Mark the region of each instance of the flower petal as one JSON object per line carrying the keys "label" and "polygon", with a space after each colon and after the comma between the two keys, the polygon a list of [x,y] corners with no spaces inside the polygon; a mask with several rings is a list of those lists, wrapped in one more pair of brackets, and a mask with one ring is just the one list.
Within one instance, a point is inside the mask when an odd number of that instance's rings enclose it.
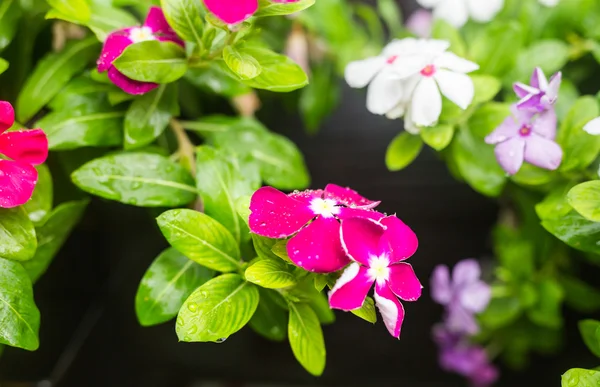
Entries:
{"label": "flower petal", "polygon": [[493,19],[498,12],[503,8],[504,4],[504,0],[487,0],[483,1],[479,0],[467,0],[468,9],[472,19],[479,22],[487,22]]}
{"label": "flower petal", "polygon": [[589,134],[594,135],[600,135],[600,117],[597,117],[586,124],[583,128],[583,130]]}
{"label": "flower petal", "polygon": [[40,129],[27,130],[8,132],[0,135],[0,153],[16,161],[23,163],[35,165],[42,164],[46,160],[48,153],[48,141],[45,133]]}
{"label": "flower petal", "polygon": [[97,61],[97,68],[100,73],[110,69],[114,61],[127,47],[133,43],[125,33],[125,30],[119,30],[108,35],[108,36],[104,43],[99,57]]}
{"label": "flower petal", "polygon": [[355,262],[350,265],[346,268],[329,293],[329,303],[331,308],[348,311],[360,308],[363,304],[367,294],[374,282],[369,276],[367,268]]}
{"label": "flower petal", "polygon": [[380,241],[380,249],[391,252],[390,261],[393,263],[405,260],[412,256],[416,251],[418,247],[418,240],[416,234],[403,222],[396,216],[389,216],[382,219],[380,222],[386,229]]}
{"label": "flower petal", "polygon": [[545,95],[541,92],[536,94],[530,94],[520,100],[517,104],[517,109],[528,109],[540,111],[544,110],[544,107],[542,105],[542,98]]}
{"label": "flower petal", "polygon": [[465,259],[455,264],[452,274],[453,282],[453,286],[457,287],[462,286],[478,281],[481,275],[481,271],[479,263],[474,259]]}
{"label": "flower petal", "polygon": [[258,0],[203,0],[207,9],[219,19],[228,24],[236,24],[245,20],[254,14],[258,8]]}
{"label": "flower petal", "polygon": [[496,145],[495,152],[496,157],[500,165],[508,174],[513,175],[519,171],[523,163],[524,157],[525,141],[519,137],[514,137]]}
{"label": "flower petal", "polygon": [[557,127],[557,117],[554,109],[552,108],[542,112],[538,115],[533,123],[532,128],[533,132],[545,138],[552,140],[556,137]]}
{"label": "flower petal", "polygon": [[335,200],[339,203],[351,207],[359,207],[369,209],[373,208],[380,204],[380,201],[373,201],[366,198],[362,196],[355,191],[347,187],[342,187],[335,184],[329,184],[325,187],[324,194],[324,199],[331,199]]}
{"label": "flower petal", "polygon": [[462,306],[469,311],[476,313],[482,312],[487,306],[491,298],[491,289],[489,285],[482,281],[476,281],[461,289],[459,295],[459,299]]}
{"label": "flower petal", "polygon": [[350,218],[342,221],[341,228],[341,239],[344,250],[352,260],[359,262],[368,267],[371,256],[378,256],[382,253],[379,248],[379,242],[384,233],[383,226],[371,220],[358,218]]}
{"label": "flower petal", "polygon": [[15,115],[14,110],[12,106],[9,102],[5,101],[0,101],[0,133],[4,132],[11,127],[14,123],[15,119]]}
{"label": "flower petal", "polygon": [[404,83],[399,79],[391,78],[391,70],[383,70],[377,74],[370,84],[367,91],[367,110],[373,114],[384,115],[396,107],[402,100],[404,96]]}
{"label": "flower petal", "polygon": [[386,58],[380,56],[352,62],[347,65],[345,69],[345,79],[349,86],[353,88],[362,88],[369,84],[375,76],[386,64]]}
{"label": "flower petal", "polygon": [[250,208],[249,227],[252,232],[259,235],[271,238],[282,238],[287,237],[297,232],[316,216],[309,208],[307,203],[295,199],[272,187],[262,187],[253,194],[250,203]]}
{"label": "flower petal", "polygon": [[417,3],[423,7],[430,8],[432,8],[440,4],[440,3],[445,0],[417,0]]}
{"label": "flower petal", "polygon": [[433,63],[436,67],[449,70],[460,73],[468,73],[479,69],[479,65],[475,63],[462,58],[451,52],[445,52],[439,56],[435,59]]}
{"label": "flower petal", "polygon": [[518,133],[521,126],[521,123],[515,120],[514,116],[509,116],[490,134],[484,139],[487,144],[495,144],[503,142],[513,137],[518,136]]}
{"label": "flower petal", "polygon": [[562,74],[563,73],[559,72],[552,76],[549,83],[548,88],[546,91],[546,96],[548,99],[550,104],[554,104],[554,103],[558,97],[558,95],[562,79]]}
{"label": "flower petal", "polygon": [[25,204],[31,197],[38,178],[38,174],[35,168],[29,164],[8,160],[0,160],[0,208],[11,208]]}
{"label": "flower petal", "polygon": [[329,273],[339,270],[348,264],[350,261],[343,249],[340,240],[340,223],[334,218],[326,218],[321,216],[300,231],[300,232],[290,239],[287,245],[287,251],[290,258],[296,265],[308,271],[320,273]]}
{"label": "flower petal", "polygon": [[391,335],[396,338],[399,338],[404,317],[404,309],[402,305],[386,283],[382,285],[377,284],[375,289],[374,298],[385,325]]}
{"label": "flower petal", "polygon": [[479,327],[472,312],[465,310],[459,302],[458,300],[454,300],[447,308],[448,312],[446,322],[448,329],[453,332],[458,333],[472,335],[478,333]]}
{"label": "flower petal", "polygon": [[394,294],[403,300],[408,301],[415,301],[422,295],[422,286],[411,265],[406,263],[399,263],[390,266],[390,276],[387,282],[388,285]]}
{"label": "flower petal", "polygon": [[342,220],[352,218],[359,218],[368,219],[373,221],[378,222],[386,216],[378,211],[362,208],[340,207],[337,215],[338,219]]}
{"label": "flower petal", "polygon": [[461,27],[467,22],[468,18],[468,10],[466,4],[463,0],[446,0],[439,3],[435,8],[433,13],[435,19],[442,19],[448,22],[454,27]]}
{"label": "flower petal", "polygon": [[540,93],[540,90],[519,82],[518,82],[513,85],[513,89],[515,93],[519,98],[523,98],[529,95],[530,94],[536,94]]}
{"label": "flower petal", "polygon": [[474,87],[473,82],[469,76],[464,74],[441,69],[436,71],[434,77],[442,94],[462,109],[466,109],[472,102],[474,95]]}
{"label": "flower petal", "polygon": [[411,108],[411,116],[412,122],[418,126],[430,126],[436,123],[438,120],[442,110],[442,99],[436,83],[434,79],[430,77],[422,77],[415,89],[413,96]]}
{"label": "flower petal", "polygon": [[112,83],[114,84],[125,92],[132,95],[141,95],[153,90],[158,87],[158,84],[154,83],[136,81],[131,79],[127,77],[121,73],[112,65],[108,70],[107,74]]}
{"label": "flower petal", "polygon": [[451,287],[449,270],[446,265],[437,265],[434,270],[430,280],[431,292],[432,299],[436,302],[442,305],[448,304],[452,298],[453,294],[453,288]]}
{"label": "flower petal", "polygon": [[152,30],[153,34],[158,34],[169,35],[172,37],[177,37],[176,33],[171,27],[168,23],[161,8],[157,6],[152,6],[149,10],[145,21],[143,25],[148,27]]}
{"label": "flower petal", "polygon": [[534,133],[532,133],[526,140],[525,144],[524,159],[529,163],[544,169],[553,170],[557,169],[560,165],[562,160],[563,154],[561,147],[553,141],[542,137]]}
{"label": "flower petal", "polygon": [[531,86],[536,88],[544,92],[548,89],[548,82],[546,77],[542,69],[538,67],[536,67],[532,75],[531,80]]}
{"label": "flower petal", "polygon": [[432,27],[433,23],[433,18],[432,13],[428,11],[423,9],[419,9],[412,13],[406,23],[406,27],[410,32],[419,37],[424,38],[428,38],[431,34]]}

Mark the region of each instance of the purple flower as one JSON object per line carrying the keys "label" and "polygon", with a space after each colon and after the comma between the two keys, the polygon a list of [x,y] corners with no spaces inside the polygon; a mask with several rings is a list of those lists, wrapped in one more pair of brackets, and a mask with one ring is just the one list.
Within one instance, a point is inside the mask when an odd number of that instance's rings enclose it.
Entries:
{"label": "purple flower", "polygon": [[446,306],[447,310],[445,325],[449,331],[458,334],[474,334],[478,332],[479,328],[473,314],[483,311],[489,302],[491,295],[490,287],[484,282],[479,279],[481,274],[479,264],[473,259],[468,259],[462,261],[455,265],[451,279],[449,269],[446,265],[439,265],[435,268],[431,280],[432,298],[440,304]]}
{"label": "purple flower", "polygon": [[555,170],[561,164],[563,153],[561,148],[554,140],[556,135],[557,119],[555,112],[551,109],[538,113],[532,111],[520,110],[513,104],[512,111],[512,116],[507,117],[501,125],[485,138],[485,142],[489,144],[496,144],[495,152],[497,160],[503,169],[510,175],[516,174],[520,169],[524,161],[544,169]]}
{"label": "purple flower", "polygon": [[536,112],[542,112],[552,108],[557,99],[562,77],[561,72],[556,73],[548,81],[541,68],[536,67],[531,78],[531,85],[526,85],[522,83],[515,83],[513,87],[515,92],[520,99],[517,105],[518,109],[535,111]]}

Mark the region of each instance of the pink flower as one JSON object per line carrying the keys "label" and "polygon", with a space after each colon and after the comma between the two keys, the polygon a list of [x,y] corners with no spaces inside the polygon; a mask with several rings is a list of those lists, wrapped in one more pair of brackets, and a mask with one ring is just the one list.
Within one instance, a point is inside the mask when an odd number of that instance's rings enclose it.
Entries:
{"label": "pink flower", "polygon": [[406,28],[412,33],[418,37],[423,38],[428,38],[431,36],[431,32],[433,23],[433,16],[431,12],[427,10],[423,9],[419,9],[411,14],[406,23]]}
{"label": "pink flower", "polygon": [[404,309],[398,298],[407,301],[415,301],[421,296],[422,286],[415,274],[412,265],[402,262],[414,254],[418,246],[417,238],[410,228],[395,216],[388,216],[378,221],[361,218],[343,219],[341,226],[341,239],[344,250],[354,262],[344,271],[329,294],[329,303],[332,308],[350,311],[361,307],[371,287],[375,283],[375,301],[390,335],[399,338],[402,323],[404,318]]}
{"label": "pink flower", "polygon": [[323,190],[297,192],[287,195],[271,187],[264,187],[256,191],[252,197],[250,205],[251,214],[249,220],[250,229],[253,233],[270,238],[284,238],[294,235],[287,244],[287,251],[290,258],[296,265],[312,272],[326,273],[336,271],[347,265],[350,261],[343,249],[340,239],[340,221],[353,217],[359,217],[377,220],[382,219],[384,215],[371,210],[380,203],[366,199],[351,189],[330,184]]}
{"label": "pink flower", "polygon": [[10,103],[0,100],[0,154],[13,160],[0,159],[0,207],[5,208],[15,207],[26,203],[31,197],[38,178],[37,170],[32,166],[41,164],[46,160],[48,152],[48,143],[45,133],[39,129],[5,132],[14,124],[14,111]]}
{"label": "pink flower", "polygon": [[169,41],[184,47],[183,42],[172,29],[168,24],[160,7],[151,7],[143,26],[139,27],[132,27],[119,30],[109,34],[104,44],[99,58],[97,62],[97,67],[99,72],[108,71],[108,77],[115,85],[127,93],[135,95],[144,94],[159,86],[155,83],[135,81],[127,77],[121,73],[112,65],[115,59],[120,56],[125,49],[132,44],[149,40]]}
{"label": "pink flower", "polygon": [[[258,0],[204,0],[204,3],[207,9],[223,22],[231,25],[234,24],[240,23],[252,16],[258,10]],[[279,3],[289,3],[299,1],[297,0],[271,0],[272,2]]]}

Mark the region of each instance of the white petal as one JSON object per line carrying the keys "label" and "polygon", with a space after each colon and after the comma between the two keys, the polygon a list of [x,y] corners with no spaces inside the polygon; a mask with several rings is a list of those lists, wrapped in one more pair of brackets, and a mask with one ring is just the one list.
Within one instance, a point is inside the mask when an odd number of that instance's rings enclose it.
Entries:
{"label": "white petal", "polygon": [[467,75],[446,70],[441,69],[436,71],[434,77],[438,84],[440,90],[442,94],[457,105],[464,110],[471,104],[474,96],[474,87],[473,82],[469,76]]}
{"label": "white petal", "polygon": [[469,8],[469,13],[472,19],[479,22],[487,22],[493,19],[498,12],[503,8],[504,4],[504,0],[467,0],[468,10]]}
{"label": "white petal", "polygon": [[412,55],[410,56],[401,56],[396,59],[392,65],[389,65],[390,70],[397,79],[402,79],[407,78],[418,73],[429,63],[430,59],[430,55]]}
{"label": "white petal", "polygon": [[419,42],[422,47],[422,51],[426,53],[436,54],[441,53],[447,50],[450,46],[450,42],[445,40],[431,39],[423,39]]}
{"label": "white petal", "polygon": [[[434,11],[434,17],[442,19],[446,21],[456,28],[461,27],[467,22],[468,18],[468,10],[466,5],[465,0],[446,0],[437,5]],[[488,1],[486,0],[478,0],[481,1]]]}
{"label": "white petal", "polygon": [[391,119],[397,119],[401,117],[405,114],[406,109],[406,105],[405,104],[401,102],[395,107],[391,110],[386,113],[386,118]]}
{"label": "white petal", "polygon": [[432,8],[436,6],[445,0],[417,0],[417,3],[423,7],[430,8]]}
{"label": "white petal", "polygon": [[437,122],[441,113],[442,107],[442,99],[435,80],[431,77],[422,77],[415,90],[413,95],[411,109],[412,121],[419,126],[431,126]]}
{"label": "white petal", "polygon": [[598,117],[587,123],[583,128],[584,131],[592,135],[600,135],[600,117]]}
{"label": "white petal", "polygon": [[417,39],[413,38],[407,38],[403,39],[397,39],[393,40],[388,44],[384,47],[382,56],[388,57],[392,55],[399,55],[407,53],[405,52],[413,51],[417,44]]}
{"label": "white petal", "polygon": [[420,129],[414,122],[412,116],[412,112],[410,108],[409,107],[406,111],[404,121],[404,128],[407,132],[412,134],[415,135],[419,135],[420,133]]}
{"label": "white petal", "polygon": [[445,52],[434,59],[434,66],[447,69],[457,72],[464,73],[468,73],[479,69],[479,65],[475,63],[462,58],[450,52]]}
{"label": "white petal", "polygon": [[352,62],[347,65],[345,71],[345,79],[349,86],[355,88],[361,88],[366,86],[373,78],[386,64],[386,58],[382,57],[374,57],[363,60]]}
{"label": "white petal", "polygon": [[367,108],[372,114],[384,115],[398,105],[404,94],[404,87],[402,81],[391,78],[389,71],[382,71],[375,77],[369,86],[367,94]]}
{"label": "white petal", "polygon": [[559,1],[560,0],[539,0],[539,3],[545,6],[549,7],[553,7],[557,5]]}

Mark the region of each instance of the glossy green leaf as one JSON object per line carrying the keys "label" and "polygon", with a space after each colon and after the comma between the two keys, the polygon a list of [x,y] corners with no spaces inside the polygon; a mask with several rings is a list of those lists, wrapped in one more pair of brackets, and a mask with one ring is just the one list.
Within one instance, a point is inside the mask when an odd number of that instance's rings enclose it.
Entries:
{"label": "glossy green leaf", "polygon": [[435,150],[440,151],[447,147],[450,143],[454,135],[454,127],[450,125],[444,124],[440,124],[432,127],[423,127],[421,130],[421,137],[424,142]]}
{"label": "glossy green leaf", "polygon": [[595,387],[600,385],[600,371],[595,370],[591,370],[576,368],[574,368],[567,371],[561,378],[561,387]]}
{"label": "glossy green leaf", "polygon": [[287,252],[287,240],[279,240],[274,243],[270,251],[278,257],[284,260],[284,261],[291,262],[291,260]]}
{"label": "glossy green leaf", "polygon": [[230,232],[217,221],[202,213],[187,209],[167,210],[156,219],[163,234],[169,243],[183,254],[192,260],[211,269],[222,272],[236,271],[240,266],[240,251],[236,242]]}
{"label": "glossy green leaf", "polygon": [[575,186],[568,192],[567,197],[568,203],[580,214],[591,221],[598,222],[600,221],[600,181],[596,180],[594,181],[589,181]]}
{"label": "glossy green leaf", "polygon": [[138,320],[142,326],[149,326],[159,324],[174,318],[185,301],[194,290],[212,278],[215,273],[189,259],[174,248],[167,248],[153,262],[144,275],[138,288],[135,300],[135,307]]}
{"label": "glossy green leaf", "polygon": [[74,183],[81,189],[92,194],[108,199],[119,201],[123,203],[145,207],[172,207],[184,205],[194,200],[196,193],[193,179],[183,167],[164,156],[149,153],[135,152],[109,155],[88,162],[75,171],[71,176]]}
{"label": "glossy green leaf", "polygon": [[367,296],[361,308],[350,311],[355,315],[370,323],[375,324],[377,320],[376,310],[375,305],[373,298]]}
{"label": "glossy green leaf", "polygon": [[67,239],[73,229],[79,222],[89,201],[87,200],[65,202],[54,208],[43,224],[36,229],[38,242],[38,246],[34,256],[31,260],[22,263],[29,276],[34,283],[44,274],[51,262]]}
{"label": "glossy green leaf", "polygon": [[325,325],[334,323],[336,319],[335,314],[329,305],[327,297],[321,292],[315,291],[314,284],[314,279],[313,281],[309,281],[307,285],[310,287],[311,292],[307,294],[309,297],[308,304],[314,312],[315,312],[320,323]]}
{"label": "glossy green leaf", "polygon": [[296,279],[289,266],[280,260],[262,259],[257,261],[247,268],[245,272],[245,276],[246,280],[262,287],[273,289],[278,289],[293,286],[296,284]]}
{"label": "glossy green leaf", "polygon": [[141,147],[149,144],[164,131],[172,117],[179,114],[179,107],[177,97],[177,88],[173,85],[161,85],[158,89],[137,98],[133,102],[130,106],[125,116],[124,127],[124,145],[126,149],[132,149]]}
{"label": "glossy green leaf", "polygon": [[283,341],[286,337],[287,332],[288,316],[287,311],[280,306],[273,298],[281,297],[279,294],[269,290],[263,289],[259,289],[260,299],[257,309],[249,323],[252,329],[261,335],[268,339],[276,341]]}
{"label": "glossy green leaf", "polygon": [[185,40],[196,43],[198,47],[202,47],[203,23],[202,17],[205,13],[201,1],[189,0],[161,0],[162,9],[169,24],[178,35]]}
{"label": "glossy green leaf", "polygon": [[187,63],[183,48],[176,44],[168,41],[163,42],[156,40],[149,40],[129,45],[123,52],[112,64],[122,73],[128,77],[137,81],[158,83],[160,84],[173,82],[184,76],[187,70]]}
{"label": "glossy green leaf", "polygon": [[55,10],[61,14],[75,21],[86,22],[90,19],[92,14],[88,1],[84,0],[47,0],[48,4]]}
{"label": "glossy green leaf", "polygon": [[572,107],[560,126],[556,141],[562,147],[564,154],[561,166],[559,168],[560,171],[567,171],[583,169],[593,162],[600,151],[600,136],[591,135],[582,130],[585,125],[594,118],[598,117],[600,113],[596,99],[590,96],[585,96],[578,99]]}
{"label": "glossy green leaf", "polygon": [[394,138],[387,148],[385,159],[387,168],[391,171],[398,171],[410,165],[416,158],[419,154],[423,146],[423,142],[419,136],[413,135],[407,132],[402,132]]}
{"label": "glossy green leaf", "polygon": [[532,72],[535,67],[540,67],[548,76],[562,69],[569,60],[570,50],[569,44],[559,40],[547,39],[549,40],[539,40],[520,52],[517,58],[515,70],[512,79],[522,81],[528,81]]}
{"label": "glossy green leaf", "polygon": [[99,46],[96,38],[93,37],[82,40],[74,41],[70,43],[61,51],[57,53],[51,53],[47,55],[39,61],[36,67],[25,83],[17,99],[16,106],[16,114],[18,121],[25,122],[30,119],[56,95],[69,81],[73,76],[81,72],[88,64],[92,59],[97,57]]}
{"label": "glossy green leaf", "polygon": [[297,304],[291,303],[289,307],[290,309],[288,329],[288,336],[292,350],[296,358],[305,369],[313,375],[320,376],[324,371],[326,359],[326,353],[324,340],[322,330],[315,312],[307,304]]}
{"label": "glossy green leaf", "polygon": [[99,41],[105,41],[107,37],[110,33],[120,29],[137,25],[139,22],[129,13],[122,9],[111,6],[109,1],[105,4],[101,4],[96,1],[92,1],[91,6],[91,18],[85,25],[93,31]]}
{"label": "glossy green leaf", "polygon": [[567,192],[575,185],[574,181],[569,183],[563,184],[556,187],[540,202],[535,207],[536,213],[541,220],[558,218],[567,214],[573,209],[567,200]]}
{"label": "glossy green leaf", "polygon": [[300,0],[292,2],[277,2],[269,0],[259,0],[259,7],[258,11],[253,15],[256,17],[274,16],[283,15],[287,15],[295,13],[303,10],[311,6],[315,3],[315,0]]}
{"label": "glossy green leaf", "polygon": [[585,343],[588,348],[595,356],[600,357],[600,322],[595,320],[587,319],[579,322],[579,329],[582,337]]}
{"label": "glossy green leaf", "polygon": [[12,40],[16,34],[18,23],[21,17],[22,13],[18,0],[3,0],[0,4],[0,51],[4,49]]}
{"label": "glossy green leaf", "polygon": [[484,32],[478,35],[470,47],[470,57],[474,62],[479,64],[482,73],[501,77],[505,73],[513,68],[518,53],[523,44],[524,38],[523,30],[520,24],[516,21],[509,21],[491,24],[488,28],[483,30]]}
{"label": "glossy green leaf", "polygon": [[511,115],[510,109],[510,105],[506,103],[489,102],[483,105],[475,111],[468,121],[469,127],[475,137],[483,138],[494,131],[505,119]]}
{"label": "glossy green leaf", "polygon": [[23,206],[29,217],[32,222],[37,225],[43,221],[52,209],[53,199],[53,183],[49,168],[44,164],[36,166],[36,170],[38,171],[38,179],[31,199],[27,202]]}
{"label": "glossy green leaf", "polygon": [[223,51],[223,58],[230,70],[234,73],[242,80],[249,80],[255,78],[261,73],[262,67],[254,57],[242,51],[238,51],[234,46],[226,46]]}
{"label": "glossy green leaf", "polygon": [[255,285],[245,281],[239,274],[224,274],[207,282],[192,293],[181,308],[177,317],[176,330],[179,340],[187,342],[219,342],[241,329],[252,317],[259,303],[259,292]]}
{"label": "glossy green leaf", "polygon": [[[89,109],[91,112],[101,106],[106,107],[107,92],[114,91],[114,86],[107,84],[98,82],[92,79],[88,76],[80,76],[71,80],[49,103],[48,107],[55,111],[69,111],[72,115],[75,110],[82,110]],[[81,109],[82,105],[85,108]]]}
{"label": "glossy green leaf", "polygon": [[0,59],[0,74],[4,73],[9,67],[9,62],[1,58]]}
{"label": "glossy green leaf", "polygon": [[207,92],[228,97],[232,97],[248,93],[251,89],[245,85],[231,73],[223,62],[212,61],[206,68],[191,68],[186,74],[185,79],[197,87]]}
{"label": "glossy green leaf", "polygon": [[600,254],[600,246],[598,242],[600,239],[600,223],[587,220],[575,211],[572,211],[567,214],[557,218],[547,219],[543,219],[541,224],[546,230],[568,245],[576,249],[596,254]]}
{"label": "glossy green leaf", "polygon": [[0,208],[0,257],[13,260],[24,261],[31,259],[34,255],[37,247],[36,235],[34,226],[24,209],[19,207],[13,208]]}

